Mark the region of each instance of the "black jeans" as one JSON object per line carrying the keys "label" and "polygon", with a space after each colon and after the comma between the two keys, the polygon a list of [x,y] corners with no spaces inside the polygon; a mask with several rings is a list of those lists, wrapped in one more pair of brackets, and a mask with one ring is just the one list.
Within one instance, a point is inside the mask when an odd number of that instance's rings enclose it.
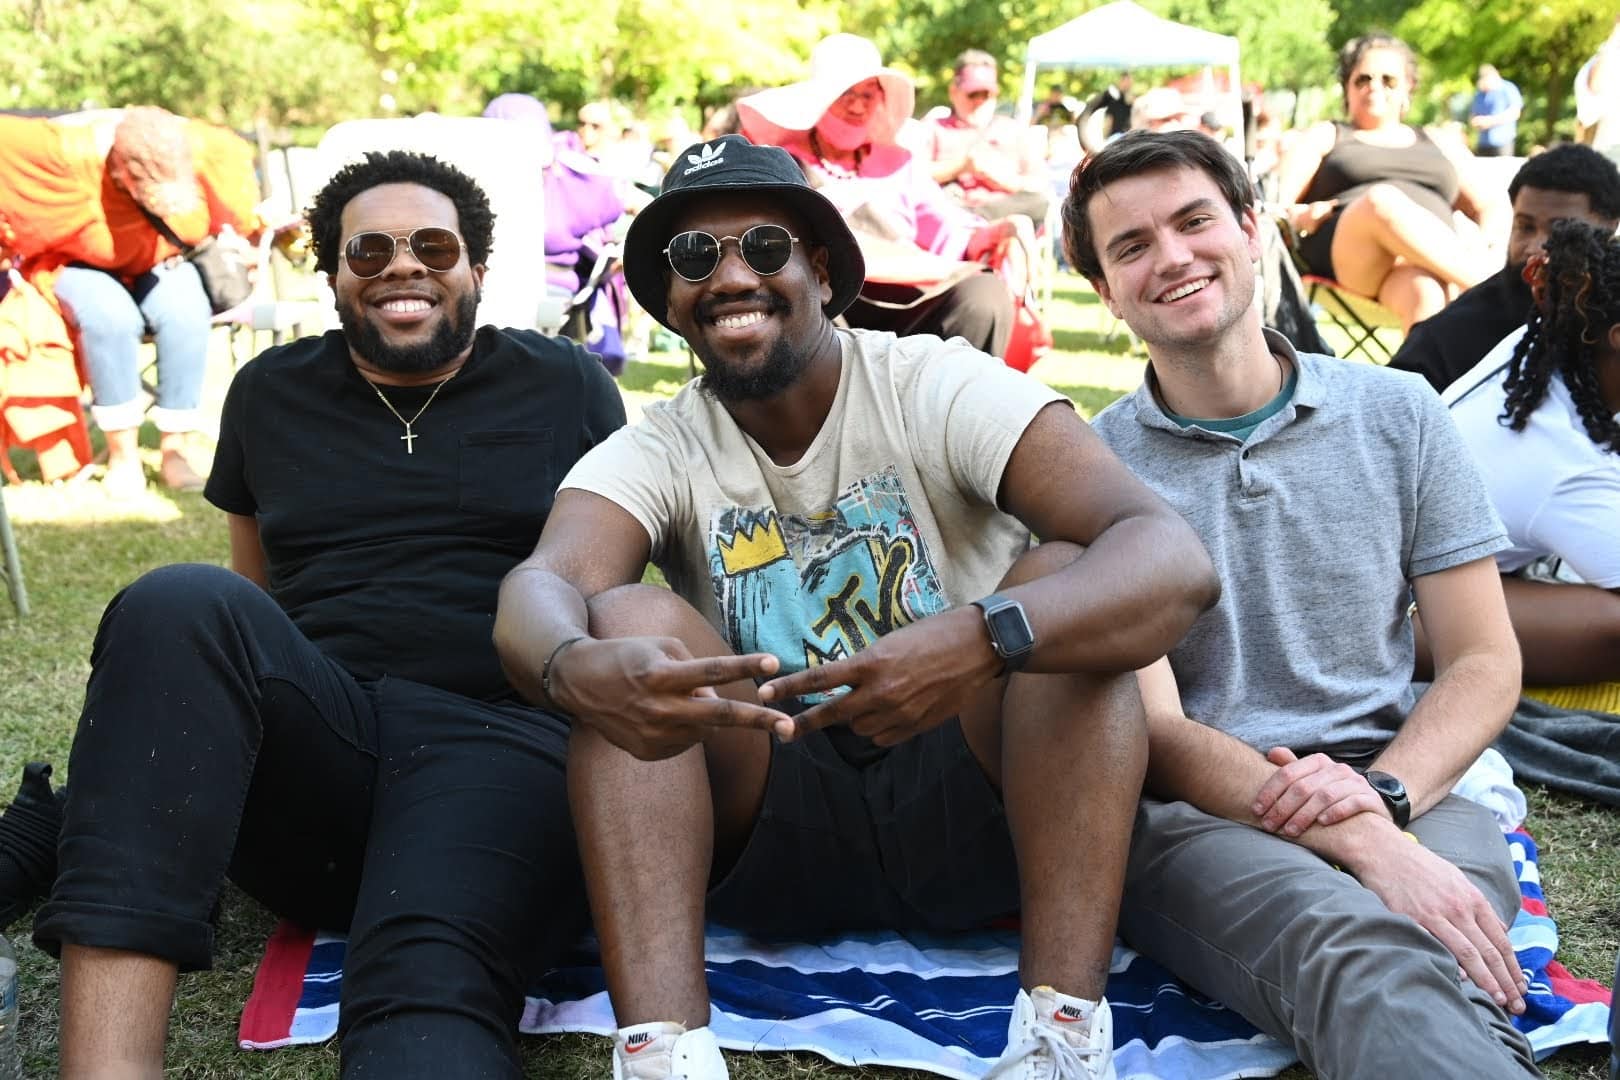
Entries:
{"label": "black jeans", "polygon": [[54,890],[35,922],[35,943],[56,954],[63,942],[133,951],[168,959],[187,971],[210,966],[211,915],[226,874],[277,913],[310,925],[350,931],[341,1006],[343,1075],[388,1077],[521,1076],[514,1036],[530,976],[580,935],[586,910],[565,791],[566,724],[550,714],[518,704],[481,702],[406,680],[357,681],[303,637],[277,605],[251,582],[218,567],[190,565],[155,570],[119,593],[105,612],[92,653],[92,674],[70,761],[70,784]]}

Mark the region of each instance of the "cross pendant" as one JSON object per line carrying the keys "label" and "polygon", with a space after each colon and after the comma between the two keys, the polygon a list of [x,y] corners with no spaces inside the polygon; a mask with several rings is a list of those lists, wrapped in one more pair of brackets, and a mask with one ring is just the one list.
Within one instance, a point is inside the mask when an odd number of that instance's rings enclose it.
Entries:
{"label": "cross pendant", "polygon": [[414,454],[414,439],[418,437],[413,433],[409,424],[406,424],[406,434],[400,436],[401,440],[407,442],[407,454]]}

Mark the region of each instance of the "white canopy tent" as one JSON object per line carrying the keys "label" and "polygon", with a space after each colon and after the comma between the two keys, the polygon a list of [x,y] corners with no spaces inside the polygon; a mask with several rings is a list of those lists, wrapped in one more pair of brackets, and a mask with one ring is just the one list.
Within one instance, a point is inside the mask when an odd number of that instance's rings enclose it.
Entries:
{"label": "white canopy tent", "polygon": [[1229,68],[1228,93],[1220,111],[1222,122],[1241,132],[1241,85],[1239,77],[1239,43],[1237,39],[1164,19],[1127,0],[1118,0],[1086,13],[1028,42],[1023,83],[1016,116],[1025,123],[1032,117],[1038,69],[1058,68],[1142,68],[1194,66]]}

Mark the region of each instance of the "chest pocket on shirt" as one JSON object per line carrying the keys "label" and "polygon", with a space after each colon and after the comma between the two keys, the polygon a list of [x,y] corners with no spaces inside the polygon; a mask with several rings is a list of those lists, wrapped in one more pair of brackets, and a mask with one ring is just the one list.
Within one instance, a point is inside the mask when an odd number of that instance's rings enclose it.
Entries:
{"label": "chest pocket on shirt", "polygon": [[548,512],[559,480],[553,457],[553,430],[537,429],[475,432],[461,435],[459,449],[459,507],[463,512],[542,516]]}

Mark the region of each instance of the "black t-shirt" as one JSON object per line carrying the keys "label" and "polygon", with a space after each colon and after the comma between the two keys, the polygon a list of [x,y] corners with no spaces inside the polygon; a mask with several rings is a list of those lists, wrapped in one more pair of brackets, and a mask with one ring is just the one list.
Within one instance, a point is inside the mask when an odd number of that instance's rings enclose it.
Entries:
{"label": "black t-shirt", "polygon": [[1438,391],[1442,391],[1476,365],[1498,342],[1527,322],[1533,302],[1528,288],[1518,271],[1507,267],[1464,293],[1431,318],[1413,325],[1389,366],[1422,375]]}
{"label": "black t-shirt", "polygon": [[[533,550],[553,501],[556,486],[578,458],[626,422],[622,398],[598,359],[573,343],[535,333],[484,326],[477,331],[473,354],[414,423],[414,452],[407,454],[403,427],[351,363],[345,338],[337,331],[270,349],[242,368],[228,390],[207,498],[225,512],[256,517],[267,560],[270,592],[306,637],[362,680],[392,674],[486,700],[513,696],[490,643],[499,582],[509,569]],[[426,403],[432,388],[383,387],[394,408],[409,419]]]}

